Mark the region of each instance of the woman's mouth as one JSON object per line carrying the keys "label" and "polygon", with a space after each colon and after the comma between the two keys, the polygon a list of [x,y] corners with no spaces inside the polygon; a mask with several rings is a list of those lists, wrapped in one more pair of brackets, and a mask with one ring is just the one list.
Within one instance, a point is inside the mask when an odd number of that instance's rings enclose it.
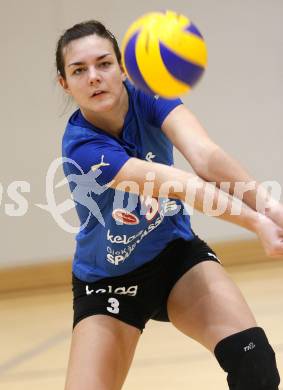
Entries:
{"label": "woman's mouth", "polygon": [[94,92],[91,97],[97,97],[102,95],[106,92],[104,91],[99,90],[95,92]]}

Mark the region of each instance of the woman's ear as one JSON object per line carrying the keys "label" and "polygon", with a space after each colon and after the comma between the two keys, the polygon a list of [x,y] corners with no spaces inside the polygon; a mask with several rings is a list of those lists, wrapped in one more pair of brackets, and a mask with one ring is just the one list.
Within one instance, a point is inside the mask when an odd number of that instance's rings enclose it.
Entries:
{"label": "woman's ear", "polygon": [[128,78],[127,77],[126,73],[122,64],[120,64],[120,68],[122,75],[122,81],[124,81]]}
{"label": "woman's ear", "polygon": [[61,86],[67,94],[70,94],[70,92],[67,81],[59,74],[58,77],[58,81]]}

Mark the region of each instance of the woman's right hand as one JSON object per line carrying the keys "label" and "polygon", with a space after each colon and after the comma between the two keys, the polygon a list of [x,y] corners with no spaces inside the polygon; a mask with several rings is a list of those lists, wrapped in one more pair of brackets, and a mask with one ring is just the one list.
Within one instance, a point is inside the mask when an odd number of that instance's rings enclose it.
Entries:
{"label": "woman's right hand", "polygon": [[262,214],[258,214],[258,219],[255,228],[255,232],[260,240],[263,247],[267,256],[274,257],[279,257],[283,256],[283,229],[276,224],[270,219]]}

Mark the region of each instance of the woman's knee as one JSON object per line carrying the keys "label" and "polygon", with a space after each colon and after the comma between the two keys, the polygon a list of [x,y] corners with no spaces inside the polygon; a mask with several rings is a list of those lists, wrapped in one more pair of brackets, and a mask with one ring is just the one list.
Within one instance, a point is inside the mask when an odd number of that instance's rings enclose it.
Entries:
{"label": "woman's knee", "polygon": [[221,367],[228,373],[227,380],[230,390],[277,390],[280,382],[280,378],[276,364],[275,354],[262,328],[254,327],[232,335],[224,339],[217,344],[214,353]]}

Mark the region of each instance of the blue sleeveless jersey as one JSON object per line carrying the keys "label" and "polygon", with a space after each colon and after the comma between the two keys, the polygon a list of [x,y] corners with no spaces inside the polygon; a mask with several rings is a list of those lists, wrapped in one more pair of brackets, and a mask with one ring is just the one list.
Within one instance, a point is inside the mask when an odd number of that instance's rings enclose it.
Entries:
{"label": "blue sleeveless jersey", "polygon": [[[129,106],[120,138],[115,137],[89,123],[78,109],[69,119],[63,138],[62,145],[64,161],[64,172],[68,180],[81,225],[80,231],[76,236],[76,249],[73,261],[73,272],[80,279],[89,282],[97,281],[101,278],[125,274],[150,261],[164,249],[169,242],[177,238],[193,239],[189,218],[181,201],[174,199],[157,199],[130,194],[125,187],[115,190],[108,187],[107,183],[111,182],[128,159],[132,157],[173,166],[173,146],[160,128],[165,118],[174,108],[182,103],[179,99],[171,100],[150,96],[136,89],[130,82],[126,80],[125,85],[129,98]],[[153,179],[150,175],[147,179],[149,183]],[[134,186],[138,184],[128,183]]]}

